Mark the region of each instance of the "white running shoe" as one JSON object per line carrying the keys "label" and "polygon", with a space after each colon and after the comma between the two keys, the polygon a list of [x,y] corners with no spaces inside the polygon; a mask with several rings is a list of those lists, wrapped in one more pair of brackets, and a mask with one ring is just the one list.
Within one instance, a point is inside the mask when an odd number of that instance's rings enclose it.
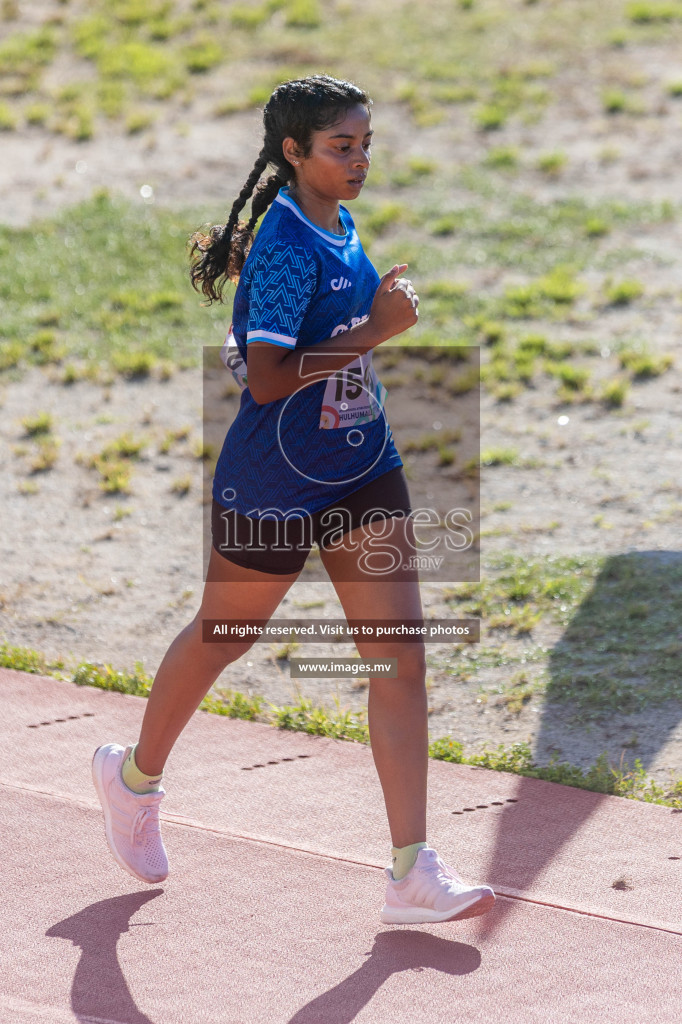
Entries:
{"label": "white running shoe", "polygon": [[106,838],[110,849],[119,866],[141,881],[154,884],[162,881],[168,876],[168,860],[160,832],[159,817],[159,805],[166,792],[161,786],[157,792],[139,795],[130,790],[123,782],[121,774],[122,765],[131,748],[124,748],[117,744],[108,744],[97,748],[92,761],[92,777],[104,814]]}
{"label": "white running shoe", "polygon": [[419,850],[416,862],[406,876],[398,881],[394,879],[390,868],[385,869],[389,880],[387,888],[386,901],[380,915],[381,921],[386,924],[406,924],[435,923],[463,919],[480,915],[491,909],[495,900],[494,891],[488,886],[467,886],[460,876],[445,864],[433,848],[424,847]]}

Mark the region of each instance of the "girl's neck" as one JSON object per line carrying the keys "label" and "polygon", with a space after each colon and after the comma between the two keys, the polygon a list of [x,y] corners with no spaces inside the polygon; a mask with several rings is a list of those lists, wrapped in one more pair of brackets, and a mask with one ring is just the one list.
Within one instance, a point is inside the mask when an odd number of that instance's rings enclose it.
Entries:
{"label": "girl's neck", "polygon": [[289,194],[292,200],[296,203],[308,220],[322,229],[334,234],[343,235],[345,231],[340,221],[339,204],[338,200],[325,200],[321,199],[306,189],[293,183],[289,187]]}

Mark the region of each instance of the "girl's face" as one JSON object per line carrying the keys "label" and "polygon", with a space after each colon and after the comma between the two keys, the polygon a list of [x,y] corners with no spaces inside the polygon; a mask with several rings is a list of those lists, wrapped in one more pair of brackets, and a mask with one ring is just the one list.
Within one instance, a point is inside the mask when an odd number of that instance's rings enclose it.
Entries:
{"label": "girl's face", "polygon": [[369,111],[363,104],[357,104],[344,115],[343,119],[326,129],[312,134],[310,154],[304,158],[292,138],[285,139],[283,145],[284,154],[293,166],[296,177],[296,185],[301,191],[314,194],[318,199],[328,201],[351,200],[359,195],[369,169],[372,132]]}

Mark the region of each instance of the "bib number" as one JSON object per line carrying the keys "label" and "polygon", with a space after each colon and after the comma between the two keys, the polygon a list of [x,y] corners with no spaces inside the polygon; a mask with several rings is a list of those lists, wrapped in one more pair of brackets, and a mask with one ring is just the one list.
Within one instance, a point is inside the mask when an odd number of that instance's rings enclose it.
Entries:
{"label": "bib number", "polygon": [[387,391],[377,378],[372,362],[372,352],[360,357],[328,378],[323,397],[319,429],[342,429],[372,422],[382,415]]}

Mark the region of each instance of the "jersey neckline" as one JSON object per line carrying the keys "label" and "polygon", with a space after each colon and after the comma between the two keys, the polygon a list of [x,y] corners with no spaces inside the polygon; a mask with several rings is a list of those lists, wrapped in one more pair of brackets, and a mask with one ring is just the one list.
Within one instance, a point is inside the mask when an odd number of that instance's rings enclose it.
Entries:
{"label": "jersey neckline", "polygon": [[339,206],[340,218],[344,225],[345,231],[344,235],[337,235],[316,225],[306,217],[300,208],[290,196],[288,186],[282,186],[274,200],[283,205],[312,230],[336,246],[343,247],[346,243],[349,237],[349,233],[347,224],[341,216],[341,213],[348,213],[343,206]]}

